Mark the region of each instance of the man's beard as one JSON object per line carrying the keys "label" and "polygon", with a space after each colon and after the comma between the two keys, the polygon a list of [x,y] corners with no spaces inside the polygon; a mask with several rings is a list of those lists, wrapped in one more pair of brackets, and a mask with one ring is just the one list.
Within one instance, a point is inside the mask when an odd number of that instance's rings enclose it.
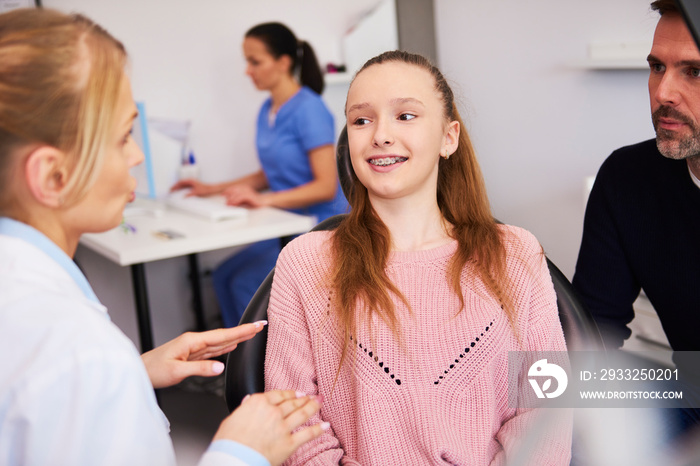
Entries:
{"label": "man's beard", "polygon": [[[696,156],[700,153],[700,129],[686,116],[680,112],[670,107],[664,106],[660,106],[652,115],[653,124],[657,134],[656,141],[658,149],[662,155],[668,158],[679,160],[685,159]],[[659,128],[659,118],[666,117],[672,118],[686,124],[691,129],[691,135],[687,136],[683,136],[675,132]]]}

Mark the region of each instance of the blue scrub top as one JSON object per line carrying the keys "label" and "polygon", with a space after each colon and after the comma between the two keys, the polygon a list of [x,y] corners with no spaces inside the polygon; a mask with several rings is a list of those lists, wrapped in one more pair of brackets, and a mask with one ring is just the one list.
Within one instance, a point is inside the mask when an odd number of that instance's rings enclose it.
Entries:
{"label": "blue scrub top", "polygon": [[[326,145],[333,145],[335,141],[333,116],[325,105],[320,96],[310,89],[304,86],[291,98],[281,106],[273,122],[269,122],[269,114],[272,103],[271,99],[267,99],[263,104],[258,115],[256,144],[261,165],[272,191],[289,190],[314,180],[308,154],[311,150]],[[331,216],[346,212],[348,204],[338,184],[335,200],[315,204],[304,208],[291,210],[298,213],[316,216],[319,222]]]}

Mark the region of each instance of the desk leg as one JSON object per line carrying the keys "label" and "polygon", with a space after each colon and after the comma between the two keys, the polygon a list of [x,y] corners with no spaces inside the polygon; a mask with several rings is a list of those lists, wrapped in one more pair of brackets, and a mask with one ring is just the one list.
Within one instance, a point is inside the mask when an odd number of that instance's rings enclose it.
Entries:
{"label": "desk leg", "polygon": [[200,272],[198,262],[197,254],[189,254],[188,257],[190,278],[192,293],[192,301],[195,315],[197,331],[204,331],[207,329],[205,320],[203,302],[200,278]]}
{"label": "desk leg", "polygon": [[141,352],[144,353],[153,349],[153,337],[147,291],[146,283],[145,268],[143,263],[140,263],[131,265],[132,279],[139,331],[141,348]]}

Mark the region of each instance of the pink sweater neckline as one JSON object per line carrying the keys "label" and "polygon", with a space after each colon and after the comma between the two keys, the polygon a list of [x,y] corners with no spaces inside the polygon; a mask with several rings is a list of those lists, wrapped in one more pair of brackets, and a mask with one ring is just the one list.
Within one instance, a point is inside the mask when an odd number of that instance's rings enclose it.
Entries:
{"label": "pink sweater neckline", "polygon": [[388,259],[388,265],[395,263],[413,263],[437,260],[451,257],[456,252],[458,244],[457,240],[452,240],[447,243],[433,248],[413,251],[399,251],[391,250]]}

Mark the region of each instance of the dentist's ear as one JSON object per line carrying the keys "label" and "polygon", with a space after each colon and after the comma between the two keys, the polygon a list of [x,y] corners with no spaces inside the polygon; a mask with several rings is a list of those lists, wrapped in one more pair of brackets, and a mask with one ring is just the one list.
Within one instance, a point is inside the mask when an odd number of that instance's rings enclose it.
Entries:
{"label": "dentist's ear", "polygon": [[441,152],[442,153],[446,154],[447,158],[451,155],[456,151],[458,147],[460,130],[460,125],[458,121],[453,121],[448,124],[446,133],[444,137],[443,148]]}
{"label": "dentist's ear", "polygon": [[38,202],[48,207],[58,208],[64,203],[64,189],[68,180],[68,172],[65,153],[53,147],[44,145],[33,150],[26,158],[24,165],[24,177],[30,192],[36,200]]}

